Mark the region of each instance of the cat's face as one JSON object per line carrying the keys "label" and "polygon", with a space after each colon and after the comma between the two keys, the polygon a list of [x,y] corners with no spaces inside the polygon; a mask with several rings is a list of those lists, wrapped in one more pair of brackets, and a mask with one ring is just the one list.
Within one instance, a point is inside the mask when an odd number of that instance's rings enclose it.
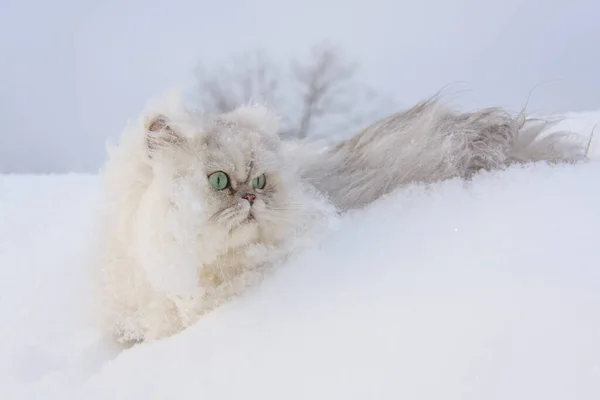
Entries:
{"label": "cat's face", "polygon": [[170,199],[179,212],[189,214],[189,218],[199,218],[205,234],[204,239],[215,243],[217,247],[221,244],[224,252],[249,244],[258,243],[275,243],[284,235],[294,218],[293,213],[297,207],[286,184],[294,183],[285,174],[285,166],[280,155],[280,142],[276,132],[269,131],[269,124],[260,124],[253,114],[261,110],[243,109],[232,113],[213,117],[190,115],[188,120],[171,120],[163,116],[156,117],[148,124],[147,137],[148,155],[157,179],[163,179],[170,191]]}

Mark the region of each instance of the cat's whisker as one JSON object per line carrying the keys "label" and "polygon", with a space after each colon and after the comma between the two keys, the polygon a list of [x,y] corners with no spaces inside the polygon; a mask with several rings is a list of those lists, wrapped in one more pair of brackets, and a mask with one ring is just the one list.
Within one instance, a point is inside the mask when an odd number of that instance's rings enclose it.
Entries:
{"label": "cat's whisker", "polygon": [[307,205],[306,204],[298,203],[285,203],[283,204],[272,205],[268,204],[267,203],[266,208],[270,210],[293,210],[306,209]]}
{"label": "cat's whisker", "polygon": [[298,220],[298,218],[291,217],[284,214],[272,213],[267,213],[267,215],[262,215],[260,219],[266,222],[283,222],[295,224],[301,224],[302,222]]}
{"label": "cat's whisker", "polygon": [[209,222],[212,223],[219,223],[230,218],[233,214],[235,214],[238,210],[237,206],[231,206],[233,207],[228,207],[219,211],[209,218]]}
{"label": "cat's whisker", "polygon": [[306,209],[306,206],[291,206],[293,207],[287,206],[279,206],[275,207],[268,207],[268,210],[273,211],[285,211],[298,210],[302,210]]}

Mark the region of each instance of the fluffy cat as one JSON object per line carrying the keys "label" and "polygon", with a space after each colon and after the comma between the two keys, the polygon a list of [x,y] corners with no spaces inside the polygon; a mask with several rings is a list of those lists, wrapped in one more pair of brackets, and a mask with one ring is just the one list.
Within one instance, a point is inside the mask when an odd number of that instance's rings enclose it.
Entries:
{"label": "fluffy cat", "polygon": [[106,209],[102,217],[103,229],[99,251],[97,304],[103,326],[122,342],[164,338],[192,324],[203,314],[257,280],[265,268],[286,256],[293,240],[314,229],[331,209],[312,188],[301,182],[282,156],[276,117],[260,105],[244,106],[224,115],[207,115],[190,111],[185,108],[177,90],[154,104],[150,103],[138,119],[126,128],[117,147],[110,149],[103,176]]}
{"label": "fluffy cat", "polygon": [[200,316],[257,281],[268,267],[284,259],[300,240],[323,231],[323,226],[334,213],[359,208],[410,182],[430,182],[457,177],[467,178],[478,171],[504,168],[512,164],[532,161],[573,162],[585,158],[583,143],[568,140],[567,133],[544,134],[551,123],[511,116],[496,107],[462,115],[453,111],[434,99],[374,123],[347,140],[324,150],[305,142],[280,142],[277,119],[266,107],[251,104],[219,116],[191,112],[184,107],[179,92],[175,91],[155,106],[150,104],[136,121],[126,128],[117,147],[111,150],[103,173],[107,206],[100,250],[97,304],[105,327],[123,342],[164,338],[196,322]]}
{"label": "fluffy cat", "polygon": [[445,105],[436,97],[422,102],[407,110],[390,116],[372,124],[345,141],[318,153],[305,151],[301,157],[304,166],[303,177],[321,192],[327,194],[332,202],[341,210],[360,208],[397,188],[412,182],[431,182],[458,177],[467,179],[479,170],[501,169],[516,163],[543,161],[552,162],[573,162],[585,159],[585,144],[574,135],[566,132],[547,133],[553,122],[526,118],[523,114],[513,117],[500,108],[489,108],[470,113],[457,113]]}

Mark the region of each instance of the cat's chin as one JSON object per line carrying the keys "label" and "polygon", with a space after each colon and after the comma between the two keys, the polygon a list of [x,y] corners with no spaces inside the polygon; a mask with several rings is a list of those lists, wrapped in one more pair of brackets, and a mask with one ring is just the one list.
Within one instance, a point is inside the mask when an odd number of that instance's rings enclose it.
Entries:
{"label": "cat's chin", "polygon": [[232,232],[237,229],[251,225],[255,225],[258,226],[258,222],[252,214],[249,214],[249,215],[232,227],[230,231]]}
{"label": "cat's chin", "polygon": [[230,248],[237,247],[241,247],[260,242],[260,232],[259,225],[255,218],[249,215],[242,221],[237,223],[230,228],[228,242]]}
{"label": "cat's chin", "polygon": [[230,231],[234,230],[238,227],[249,224],[256,224],[258,223],[254,215],[251,210],[244,210],[237,215],[234,220],[230,222]]}

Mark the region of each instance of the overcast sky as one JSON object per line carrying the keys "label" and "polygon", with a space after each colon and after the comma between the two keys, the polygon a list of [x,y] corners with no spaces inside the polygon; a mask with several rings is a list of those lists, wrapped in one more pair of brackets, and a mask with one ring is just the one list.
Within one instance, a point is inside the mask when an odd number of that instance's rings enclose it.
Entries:
{"label": "overcast sky", "polygon": [[36,172],[95,171],[103,164],[106,138],[117,138],[127,118],[133,117],[149,96],[190,78],[192,68],[202,60],[210,64],[242,51],[263,48],[282,58],[303,53],[310,45],[325,39],[340,45],[361,64],[361,79],[407,106],[449,84],[461,91],[456,104],[465,107],[500,105],[517,111],[535,85],[542,84],[532,95],[529,108],[537,113],[600,109],[600,2],[596,0],[421,0],[415,1],[393,0],[250,0],[246,1],[164,0],[0,0],[0,116],[3,128],[0,134],[0,171]]}

